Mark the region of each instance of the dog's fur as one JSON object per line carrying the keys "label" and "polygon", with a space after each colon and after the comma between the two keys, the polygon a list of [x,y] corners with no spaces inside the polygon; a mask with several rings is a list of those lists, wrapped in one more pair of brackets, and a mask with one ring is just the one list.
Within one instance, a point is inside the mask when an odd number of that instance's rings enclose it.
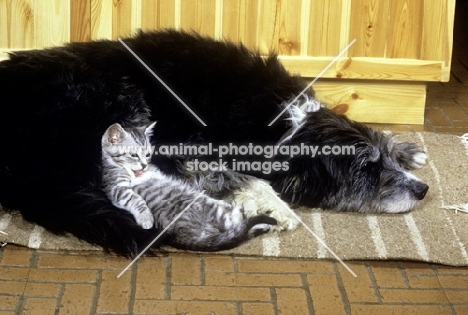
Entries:
{"label": "dog's fur", "polygon": [[[70,232],[87,241],[125,255],[135,255],[157,231],[140,229],[130,214],[112,206],[100,189],[100,139],[106,128],[117,121],[123,126],[138,126],[158,120],[152,142],[156,144],[249,143],[275,145],[282,137],[281,144],[336,145],[355,145],[355,156],[319,156],[315,158],[298,156],[288,160],[289,171],[275,172],[267,176],[260,172],[253,174],[268,179],[285,200],[295,204],[345,211],[374,212],[406,212],[423,198],[428,186],[407,171],[424,165],[426,156],[415,144],[397,142],[381,133],[332,112],[318,104],[311,89],[271,127],[267,126],[306,85],[300,77],[288,74],[274,55],[264,58],[240,45],[217,41],[194,34],[168,30],[141,34],[124,40],[192,109],[208,126],[204,127],[137,62],[120,43],[112,41],[73,43],[63,47],[45,50],[16,52],[10,55],[10,59],[0,63],[0,130],[3,152],[0,156],[0,202],[4,207],[20,210],[25,218],[38,223],[55,232]],[[153,160],[164,172],[183,175],[183,157],[156,156]],[[217,178],[216,185],[229,187],[233,172]],[[242,157],[258,160],[259,156]]]}

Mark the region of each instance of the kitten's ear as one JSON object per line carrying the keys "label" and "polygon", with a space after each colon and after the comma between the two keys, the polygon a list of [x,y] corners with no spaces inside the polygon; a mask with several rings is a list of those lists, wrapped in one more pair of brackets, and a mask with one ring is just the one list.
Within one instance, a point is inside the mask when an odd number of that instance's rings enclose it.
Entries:
{"label": "kitten's ear", "polygon": [[106,130],[106,131],[102,139],[102,143],[108,143],[112,145],[115,145],[121,142],[124,136],[125,131],[124,130],[121,126],[121,125],[117,123],[112,125]]}
{"label": "kitten's ear", "polygon": [[156,124],[156,122],[154,122],[152,123],[145,128],[145,134],[147,137],[151,137],[153,134],[154,128]]}

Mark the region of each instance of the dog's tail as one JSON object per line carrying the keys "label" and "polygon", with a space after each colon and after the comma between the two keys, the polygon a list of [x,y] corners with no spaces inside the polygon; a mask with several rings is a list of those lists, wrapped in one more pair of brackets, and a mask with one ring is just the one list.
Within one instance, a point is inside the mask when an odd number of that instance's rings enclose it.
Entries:
{"label": "dog's tail", "polygon": [[273,218],[266,215],[259,215],[246,219],[243,223],[228,229],[219,232],[217,229],[207,229],[200,233],[200,231],[196,231],[198,234],[191,238],[179,238],[178,234],[171,235],[167,238],[168,244],[176,248],[187,250],[210,252],[226,250],[232,249],[253,238],[269,232],[272,226],[277,224],[277,221]]}
{"label": "dog's tail", "polygon": [[77,190],[68,188],[58,187],[51,188],[19,186],[10,181],[7,186],[3,179],[0,183],[0,199],[5,210],[19,209],[25,219],[41,225],[50,231],[60,235],[68,232],[83,240],[95,245],[101,246],[105,251],[111,251],[124,256],[136,256],[159,232],[155,229],[145,230],[138,225],[131,214],[113,206],[102,191],[95,187],[89,187]]}

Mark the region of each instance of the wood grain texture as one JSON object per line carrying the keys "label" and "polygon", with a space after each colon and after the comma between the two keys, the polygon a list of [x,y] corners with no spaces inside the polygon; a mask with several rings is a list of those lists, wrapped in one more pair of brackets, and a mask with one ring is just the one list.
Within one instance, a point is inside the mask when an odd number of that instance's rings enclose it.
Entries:
{"label": "wood grain texture", "polygon": [[91,36],[93,40],[106,39],[112,39],[113,25],[112,27],[113,19],[113,0],[91,0]]}
{"label": "wood grain texture", "polygon": [[141,9],[141,28],[145,30],[160,29],[162,28],[175,27],[175,9],[176,1],[172,0],[161,0],[157,1],[151,0],[142,0]]}
{"label": "wood grain texture", "polygon": [[35,20],[34,11],[33,0],[5,0],[0,2],[0,48],[30,48],[35,47],[34,28],[34,18]]}
{"label": "wood grain texture", "polygon": [[239,0],[241,1],[224,1],[222,7],[222,37],[227,40],[235,42],[239,42],[241,38],[241,34],[245,31],[245,25],[241,21],[240,17],[245,15],[245,1]]}
{"label": "wood grain texture", "polygon": [[421,45],[419,44],[422,37],[422,33],[423,29],[422,25],[424,9],[420,1],[406,0],[392,0],[390,4],[390,11],[392,16],[389,20],[389,25],[387,37],[388,46],[386,52],[386,58],[396,58],[419,59],[421,58]]}
{"label": "wood grain texture", "polygon": [[70,42],[70,22],[71,18],[70,9],[70,1],[55,0],[34,1],[34,26],[35,48],[42,48],[61,45],[65,42]]}
{"label": "wood grain texture", "polygon": [[357,39],[357,45],[352,46],[349,52],[349,56],[372,57],[376,57],[385,58],[385,52],[388,26],[389,4],[389,0],[353,0],[351,3],[351,10],[349,26],[350,30],[350,39]]}
{"label": "wood grain texture", "polygon": [[424,7],[424,12],[421,54],[421,59],[426,60],[442,60],[444,63],[444,69],[441,81],[448,82],[450,75],[450,69],[453,41],[453,27],[454,19],[455,1],[425,1],[427,2]]}
{"label": "wood grain texture", "polygon": [[[323,75],[324,78],[351,79],[386,80],[421,81],[440,81],[443,69],[443,65],[441,61],[430,61],[406,59],[392,59],[355,57],[353,58],[343,58],[330,67]],[[280,60],[289,71],[305,77],[315,77],[334,59],[330,57],[296,57],[280,56]]]}
{"label": "wood grain texture", "polygon": [[112,9],[112,39],[116,39],[120,37],[128,37],[133,34],[132,25],[132,8],[132,4],[135,3],[135,0],[131,1],[119,0],[113,0]]}
{"label": "wood grain texture", "polygon": [[350,118],[357,121],[372,123],[418,124],[423,124],[425,103],[426,87],[424,83],[413,83],[362,81],[327,80],[329,81],[317,81],[313,87],[316,92],[317,98],[337,113],[344,114]]}
{"label": "wood grain texture", "polygon": [[274,39],[277,47],[276,50],[278,54],[291,56],[300,55],[303,49],[302,46],[304,44],[302,38],[303,35],[301,26],[304,22],[303,18],[309,18],[306,16],[302,16],[302,9],[303,1],[291,0],[285,0],[280,3],[279,12],[279,17],[276,22],[278,25],[274,28],[278,31]]}
{"label": "wood grain texture", "polygon": [[91,2],[87,0],[81,0],[77,1],[70,1],[70,41],[75,42],[85,42],[91,40]]}
{"label": "wood grain texture", "polygon": [[216,0],[181,0],[180,7],[175,7],[180,13],[180,26],[182,29],[193,30],[201,34],[209,36],[214,37],[215,33],[215,25],[217,17],[215,13],[216,11]]}
{"label": "wood grain texture", "polygon": [[310,20],[308,24],[310,30],[313,35],[309,34],[307,56],[333,56],[339,53],[341,48],[340,35],[342,31],[342,26],[344,21],[342,21],[342,10],[344,1],[325,0],[323,1],[312,1],[310,4]]}

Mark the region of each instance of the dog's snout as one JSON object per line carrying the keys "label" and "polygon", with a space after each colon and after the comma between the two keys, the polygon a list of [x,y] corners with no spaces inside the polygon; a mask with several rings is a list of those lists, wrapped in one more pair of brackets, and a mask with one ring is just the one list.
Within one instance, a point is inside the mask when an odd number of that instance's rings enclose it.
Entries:
{"label": "dog's snout", "polygon": [[414,185],[413,184],[412,191],[417,199],[420,200],[424,199],[424,198],[426,195],[429,188],[429,186],[424,183],[420,182],[416,182]]}

